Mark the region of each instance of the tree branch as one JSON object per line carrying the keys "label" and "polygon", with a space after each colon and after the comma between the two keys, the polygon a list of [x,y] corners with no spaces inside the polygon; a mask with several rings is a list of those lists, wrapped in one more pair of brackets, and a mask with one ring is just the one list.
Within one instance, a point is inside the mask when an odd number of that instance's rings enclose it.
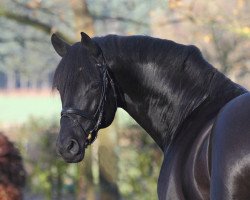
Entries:
{"label": "tree branch", "polygon": [[14,21],[18,22],[18,23],[33,27],[40,30],[41,31],[49,35],[53,32],[58,32],[56,33],[66,41],[71,43],[74,41],[63,33],[55,29],[52,25],[41,22],[35,19],[31,18],[27,16],[20,15],[12,12],[6,11],[1,10],[0,14],[0,18],[2,16]]}
{"label": "tree branch", "polygon": [[149,24],[144,22],[139,21],[128,18],[126,18],[118,16],[115,17],[106,15],[98,15],[94,13],[90,13],[90,14],[94,20],[111,20],[125,22],[131,23],[141,26],[149,26]]}

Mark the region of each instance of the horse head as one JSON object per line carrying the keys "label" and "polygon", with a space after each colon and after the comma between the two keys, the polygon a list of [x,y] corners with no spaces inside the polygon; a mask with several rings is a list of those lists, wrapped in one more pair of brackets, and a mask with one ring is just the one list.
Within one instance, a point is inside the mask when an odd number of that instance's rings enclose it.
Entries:
{"label": "horse head", "polygon": [[57,149],[66,162],[80,162],[84,157],[85,149],[89,145],[96,139],[99,129],[107,127],[112,123],[117,107],[115,87],[110,70],[107,65],[101,49],[87,34],[81,32],[81,42],[70,45],[54,34],[52,35],[51,40],[53,46],[55,50],[62,58],[54,74],[53,87],[59,90],[62,106],[59,135],[57,141]]}

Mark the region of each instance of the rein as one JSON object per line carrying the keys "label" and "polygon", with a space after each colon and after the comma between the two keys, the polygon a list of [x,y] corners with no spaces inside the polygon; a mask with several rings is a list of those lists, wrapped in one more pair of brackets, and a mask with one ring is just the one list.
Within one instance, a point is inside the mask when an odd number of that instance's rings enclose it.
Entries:
{"label": "rein", "polygon": [[[97,109],[93,117],[87,114],[83,111],[79,109],[71,108],[72,107],[63,108],[61,112],[61,118],[64,117],[68,117],[71,121],[72,119],[73,123],[81,128],[86,137],[86,140],[84,146],[86,148],[94,142],[97,137],[97,134],[99,130],[102,123],[104,110],[104,106],[107,99],[108,84],[110,83],[110,84],[112,88],[115,100],[116,107],[117,109],[117,96],[115,88],[115,84],[111,77],[109,72],[107,63],[103,55],[102,54],[103,60],[104,60],[102,64],[97,63],[97,66],[99,70],[102,77],[101,84],[102,82],[101,96]],[[73,117],[72,115],[77,115],[88,120],[92,123],[93,127],[89,133],[86,132],[86,131],[78,120]]]}

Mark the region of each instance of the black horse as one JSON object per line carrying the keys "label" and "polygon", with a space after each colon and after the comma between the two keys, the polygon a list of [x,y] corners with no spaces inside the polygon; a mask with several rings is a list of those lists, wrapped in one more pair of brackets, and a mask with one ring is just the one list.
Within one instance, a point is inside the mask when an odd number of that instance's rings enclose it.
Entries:
{"label": "black horse", "polygon": [[112,35],[92,38],[81,32],[82,37],[81,41],[71,46],[53,34],[52,43],[56,51],[62,58],[56,70],[54,78],[54,86],[59,90],[63,109],[61,115],[61,127],[57,143],[58,151],[67,162],[78,162],[83,159],[86,147],[92,143],[96,137],[99,129],[107,127],[112,123],[117,107],[123,108],[146,130],[164,152],[164,158],[158,182],[158,196],[160,200],[200,200],[210,199],[215,200],[250,199],[250,96],[247,90],[231,81],[204,60],[198,48],[179,44],[172,41],[143,36],[120,36]]}

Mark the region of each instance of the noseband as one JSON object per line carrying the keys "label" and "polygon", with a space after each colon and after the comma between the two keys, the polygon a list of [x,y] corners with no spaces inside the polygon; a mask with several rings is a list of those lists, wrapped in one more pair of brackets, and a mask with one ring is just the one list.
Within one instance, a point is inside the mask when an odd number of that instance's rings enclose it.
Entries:
{"label": "noseband", "polygon": [[[63,108],[61,112],[61,118],[64,117],[68,117],[71,121],[72,119],[73,123],[81,128],[86,137],[86,140],[84,146],[86,148],[94,142],[97,137],[98,130],[99,130],[102,123],[104,110],[104,106],[107,99],[108,83],[111,85],[115,99],[116,107],[117,109],[117,96],[114,83],[110,75],[108,70],[108,66],[103,56],[102,55],[104,62],[101,64],[97,64],[97,66],[100,72],[102,78],[101,82],[102,86],[101,91],[101,97],[96,111],[93,117],[87,114],[83,111],[79,109],[71,108],[72,107]],[[86,119],[90,121],[93,127],[89,133],[86,132],[86,131],[78,120],[73,117],[73,115],[76,115]]]}

